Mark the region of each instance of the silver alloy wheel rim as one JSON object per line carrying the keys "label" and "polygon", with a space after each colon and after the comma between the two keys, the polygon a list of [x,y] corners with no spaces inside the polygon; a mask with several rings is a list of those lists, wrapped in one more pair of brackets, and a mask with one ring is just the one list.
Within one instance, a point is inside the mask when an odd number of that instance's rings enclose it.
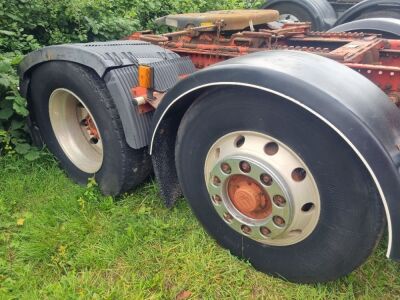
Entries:
{"label": "silver alloy wheel rim", "polygon": [[[318,222],[320,214],[320,195],[314,177],[306,165],[298,155],[286,145],[280,141],[267,135],[251,131],[239,131],[230,133],[222,137],[210,148],[205,161],[204,174],[211,203],[218,214],[228,226],[239,233],[264,244],[275,246],[285,246],[295,244],[307,238],[314,230]],[[267,194],[271,204],[271,213],[259,219],[249,215],[238,207],[237,203],[245,204],[250,198],[240,198],[241,202],[230,194],[231,182],[235,176],[244,176],[249,179],[249,184],[254,181]],[[250,172],[243,172],[241,165],[245,161],[250,167]],[[266,173],[272,181],[266,185],[262,179]],[[275,203],[275,197],[284,201]],[[268,150],[271,144],[274,148],[272,152]]]}
{"label": "silver alloy wheel rim", "polygon": [[[85,104],[76,94],[69,90],[64,88],[60,88],[53,91],[49,99],[49,113],[51,125],[58,142],[63,151],[73,164],[79,169],[84,172],[92,174],[97,172],[101,168],[103,160],[103,146],[102,141],[98,127],[93,116]],[[91,126],[88,125],[88,120],[92,120]],[[93,134],[93,129],[98,133]]]}

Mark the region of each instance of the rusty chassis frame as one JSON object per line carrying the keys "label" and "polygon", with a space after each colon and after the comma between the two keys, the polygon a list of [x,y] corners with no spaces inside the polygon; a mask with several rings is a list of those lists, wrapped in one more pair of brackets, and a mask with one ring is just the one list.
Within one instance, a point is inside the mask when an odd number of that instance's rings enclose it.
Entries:
{"label": "rusty chassis frame", "polygon": [[[136,32],[127,38],[131,40],[140,40],[149,42],[170,50],[182,56],[188,56],[192,61],[197,69],[202,69],[219,62],[232,58],[256,52],[272,50],[294,50],[312,53],[332,59],[349,67],[360,73],[369,79],[382,89],[396,105],[400,107],[400,41],[384,39],[378,35],[362,33],[341,33],[311,32],[309,23],[285,24],[281,28],[273,30],[269,29],[261,29],[254,31],[231,32],[227,33],[221,31],[222,21],[214,25],[190,28],[185,30],[158,35],[153,34],[149,31]],[[144,97],[148,104],[140,101],[141,112],[147,112],[157,107],[161,100],[163,94],[157,93],[155,97]],[[139,93],[134,90],[134,97],[148,92]]]}

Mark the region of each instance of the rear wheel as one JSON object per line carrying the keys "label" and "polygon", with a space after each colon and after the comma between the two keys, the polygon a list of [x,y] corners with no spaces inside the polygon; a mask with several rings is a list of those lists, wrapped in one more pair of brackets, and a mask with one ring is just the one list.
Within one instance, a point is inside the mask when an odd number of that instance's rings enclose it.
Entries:
{"label": "rear wheel", "polygon": [[306,1],[300,0],[292,0],[284,1],[278,0],[280,1],[268,1],[262,8],[278,10],[280,14],[281,22],[310,22],[312,25],[312,30],[317,31],[321,31],[329,29],[332,25],[336,19],[336,15],[331,5],[325,0],[310,0]]}
{"label": "rear wheel", "polygon": [[248,260],[259,270],[297,282],[321,282],[335,279],[352,271],[367,259],[380,239],[383,227],[383,211],[372,180],[362,164],[351,150],[334,132],[308,113],[278,97],[253,90],[230,88],[211,92],[194,103],[186,113],[179,128],[176,149],[177,170],[182,189],[194,212],[202,224],[217,241],[236,255]]}
{"label": "rear wheel", "polygon": [[129,147],[126,143],[121,121],[112,98],[104,84],[99,77],[90,70],[78,65],[67,62],[49,62],[36,69],[32,76],[30,98],[35,119],[40,129],[41,135],[50,151],[54,154],[70,177],[79,183],[85,184],[89,178],[94,176],[104,194],[117,195],[127,191],[142,182],[151,173],[151,162],[145,149],[136,150]]}

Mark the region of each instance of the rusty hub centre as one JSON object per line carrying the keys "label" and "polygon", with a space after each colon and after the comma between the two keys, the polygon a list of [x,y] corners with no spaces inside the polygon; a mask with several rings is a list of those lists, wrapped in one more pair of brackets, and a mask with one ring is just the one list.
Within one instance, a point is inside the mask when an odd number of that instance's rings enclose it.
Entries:
{"label": "rusty hub centre", "polygon": [[228,196],[232,203],[239,212],[246,216],[251,218],[260,220],[265,218],[271,214],[272,210],[272,206],[271,201],[269,196],[262,187],[258,184],[256,180],[244,175],[234,175],[229,179],[228,186]]}
{"label": "rusty hub centre", "polygon": [[85,119],[82,120],[81,123],[86,129],[89,135],[94,138],[98,140],[100,139],[100,135],[96,126],[91,116],[88,114]]}

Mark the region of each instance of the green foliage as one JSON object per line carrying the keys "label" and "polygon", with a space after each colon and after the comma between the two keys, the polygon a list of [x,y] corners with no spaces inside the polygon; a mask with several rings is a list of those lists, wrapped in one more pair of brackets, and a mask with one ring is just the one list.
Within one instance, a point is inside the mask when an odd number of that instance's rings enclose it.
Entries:
{"label": "green foliage", "polygon": [[16,67],[19,63],[22,57],[21,55],[14,53],[6,53],[1,55],[0,56],[0,100],[0,130],[0,155],[4,153],[12,154],[17,153],[24,156],[27,160],[33,160],[39,157],[39,151],[28,144],[26,140],[26,131],[25,118],[28,114],[28,112],[25,99],[20,96],[18,92],[18,78],[16,74]]}
{"label": "green foliage", "polygon": [[152,19],[171,13],[195,12],[219,9],[247,8],[259,5],[263,1],[257,0],[154,0],[150,1],[134,0],[0,0],[0,155],[18,153],[32,160],[40,156],[39,151],[29,145],[25,123],[28,112],[25,99],[20,96],[18,90],[18,79],[16,71],[18,65],[24,55],[43,46],[54,44],[111,40],[123,38],[136,30],[146,28],[155,28]]}
{"label": "green foliage", "polygon": [[191,0],[154,0],[152,1],[136,1],[135,9],[138,17],[143,28],[154,28],[153,20],[158,17],[164,16],[168,14],[191,12],[203,12],[213,10],[231,9],[250,8],[259,7],[261,3],[265,3],[265,1],[259,0]]}
{"label": "green foliage", "polygon": [[[186,201],[179,201],[173,209],[165,208],[155,185],[150,183],[144,184],[132,194],[123,196],[118,202],[100,194],[92,179],[86,188],[78,186],[65,176],[49,155],[34,162],[28,162],[17,157],[0,157],[0,286],[0,299],[312,299],[399,299],[400,283],[400,269],[397,263],[385,258],[387,242],[383,241],[375,252],[363,266],[351,274],[339,280],[325,284],[305,285],[293,284],[258,272],[247,263],[233,257],[228,251],[223,249],[205,232],[192,214]],[[190,298],[180,297],[186,291]]]}

